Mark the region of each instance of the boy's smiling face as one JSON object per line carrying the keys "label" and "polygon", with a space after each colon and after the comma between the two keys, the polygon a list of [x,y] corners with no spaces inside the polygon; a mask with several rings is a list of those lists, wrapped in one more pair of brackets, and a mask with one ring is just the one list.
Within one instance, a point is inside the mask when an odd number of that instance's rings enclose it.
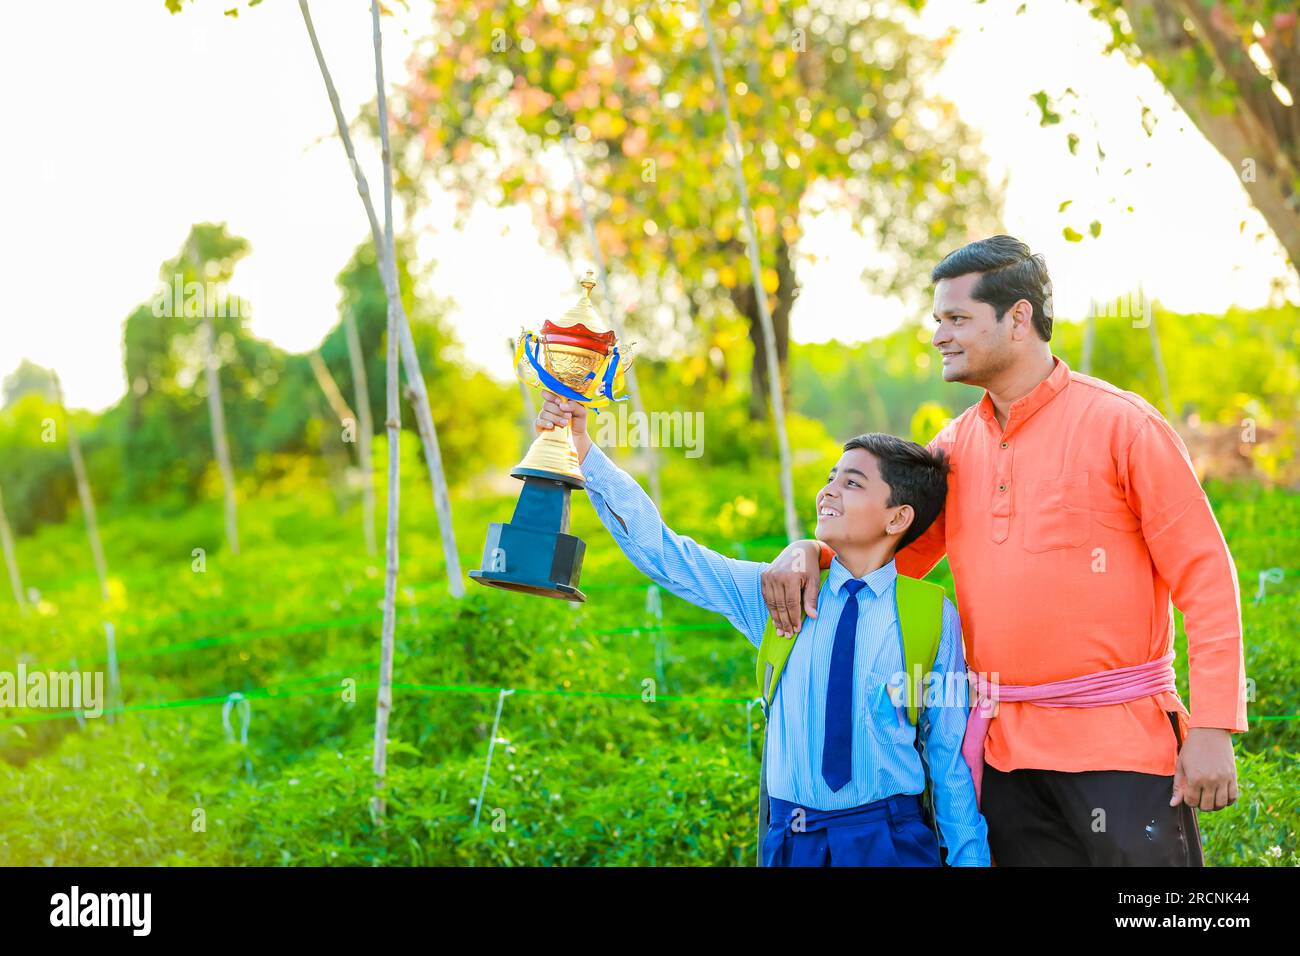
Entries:
{"label": "boy's smiling face", "polygon": [[886,534],[896,534],[900,537],[911,522],[912,509],[910,505],[888,506],[892,491],[882,478],[876,457],[864,449],[853,448],[843,452],[816,500],[817,517],[816,537],[838,551],[847,546],[860,546],[873,544]]}

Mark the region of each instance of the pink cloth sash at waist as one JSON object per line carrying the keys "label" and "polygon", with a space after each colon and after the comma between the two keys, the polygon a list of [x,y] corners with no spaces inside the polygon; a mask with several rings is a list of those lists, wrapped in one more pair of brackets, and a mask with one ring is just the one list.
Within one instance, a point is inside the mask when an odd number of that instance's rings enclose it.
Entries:
{"label": "pink cloth sash at waist", "polygon": [[[1030,685],[994,684],[983,678],[971,680],[972,698],[961,752],[971,772],[978,802],[982,783],[984,743],[998,701],[1028,702],[1047,707],[1095,707],[1112,705],[1168,692],[1176,693],[1176,682],[1173,667],[1174,654],[1172,650],[1161,658],[1142,664],[1107,670],[1054,682]],[[1188,718],[1180,702],[1178,717],[1182,739],[1186,737]]]}

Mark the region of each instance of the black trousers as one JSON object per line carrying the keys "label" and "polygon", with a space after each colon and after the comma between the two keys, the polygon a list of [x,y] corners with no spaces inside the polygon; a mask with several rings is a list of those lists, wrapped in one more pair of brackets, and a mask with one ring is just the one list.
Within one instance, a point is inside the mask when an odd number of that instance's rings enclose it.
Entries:
{"label": "black trousers", "polygon": [[[986,820],[991,854],[996,866],[1204,866],[1195,808],[1184,805],[1169,807],[1174,777],[1127,771],[1096,771],[1070,772],[1039,769],[1021,769],[1005,772],[986,764],[983,772],[981,810]],[[1175,716],[1170,713],[1177,748],[1182,749]]]}

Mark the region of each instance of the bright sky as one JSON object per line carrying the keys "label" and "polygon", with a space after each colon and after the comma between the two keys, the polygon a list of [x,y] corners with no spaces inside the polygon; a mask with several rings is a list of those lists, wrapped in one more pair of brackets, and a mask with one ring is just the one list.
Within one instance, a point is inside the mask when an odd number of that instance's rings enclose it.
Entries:
{"label": "bright sky", "polygon": [[[235,0],[203,0],[180,16],[169,16],[160,0],[114,5],[95,0],[14,5],[0,34],[0,88],[6,89],[7,148],[0,153],[0,254],[9,304],[0,320],[0,378],[26,358],[59,370],[70,405],[102,410],[122,395],[121,322],[153,293],[160,262],[174,255],[194,221],[222,221],[253,244],[232,285],[253,303],[252,331],[293,352],[314,347],[337,318],[336,275],[368,231],[295,2],[266,3],[234,20],[220,15]],[[1233,169],[1176,113],[1148,73],[1100,56],[1101,34],[1076,3],[1038,0],[1017,18],[1017,0],[929,0],[923,24],[928,33],[960,27],[936,87],[981,134],[995,181],[1006,177],[1006,229],[1046,255],[1055,281],[1058,316],[1081,316],[1091,296],[1118,295],[1138,285],[1172,309],[1213,311],[1267,302],[1272,279],[1288,275],[1275,240],[1250,206]],[[421,235],[420,251],[438,264],[431,285],[456,303],[451,319],[469,358],[502,378],[510,374],[505,338],[567,309],[578,293],[567,263],[542,252],[526,211],[481,209],[463,234],[431,228]],[[869,249],[835,216],[815,220],[802,247],[817,260],[799,267],[803,288],[791,320],[796,341],[856,341],[886,332],[907,316],[901,303],[877,300],[858,278]],[[368,2],[315,0],[312,12],[348,116],[374,95]],[[1099,178],[1089,161],[1068,156],[1063,125],[1040,130],[1031,93],[1068,87],[1084,97],[1081,156],[1091,156],[1092,123],[1109,157]],[[385,19],[385,67],[390,84],[402,80],[406,55],[428,21],[428,0],[414,0],[408,13]],[[1085,231],[1094,217],[1104,222],[1101,239],[1067,244],[1062,226]],[[374,191],[382,188],[377,156],[364,141],[366,173]],[[1139,95],[1159,118],[1152,139],[1141,132]]]}

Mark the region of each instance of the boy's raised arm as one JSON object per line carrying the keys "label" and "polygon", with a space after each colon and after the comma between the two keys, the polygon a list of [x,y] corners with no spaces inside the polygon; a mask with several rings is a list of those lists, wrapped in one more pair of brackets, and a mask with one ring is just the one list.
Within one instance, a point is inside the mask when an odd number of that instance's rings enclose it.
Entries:
{"label": "boy's raised arm", "polygon": [[581,461],[587,492],[599,518],[634,565],[651,579],[691,603],[726,616],[756,647],[760,645],[767,617],[759,579],[765,564],[726,557],[672,531],[664,523],[654,503],[635,480],[619,468],[592,442]]}

